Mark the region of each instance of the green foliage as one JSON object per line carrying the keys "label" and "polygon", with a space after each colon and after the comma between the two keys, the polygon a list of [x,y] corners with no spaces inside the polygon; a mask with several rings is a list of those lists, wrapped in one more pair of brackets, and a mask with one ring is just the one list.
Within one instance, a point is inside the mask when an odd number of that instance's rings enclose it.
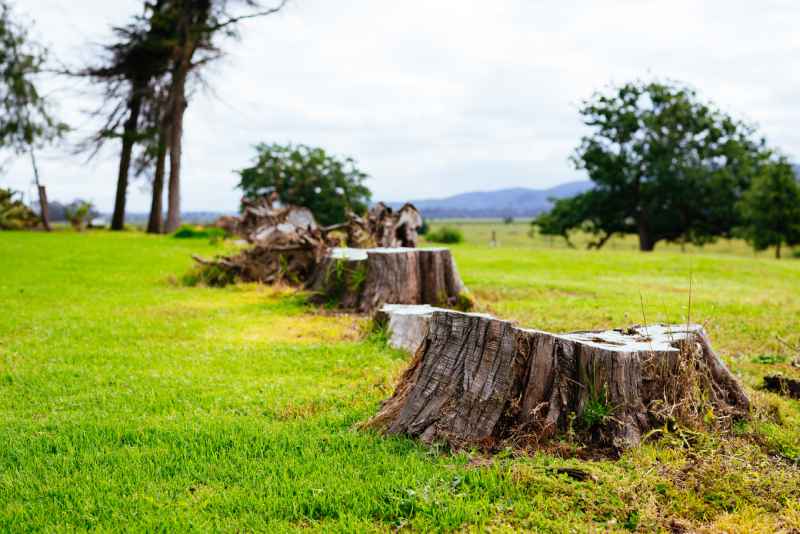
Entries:
{"label": "green foliage", "polygon": [[780,257],[781,244],[793,246],[800,244],[800,187],[792,167],[784,157],[765,165],[753,181],[751,188],[745,193],[739,205],[742,215],[741,235],[757,250],[764,250],[772,246],[776,247],[776,257]]}
{"label": "green foliage", "polygon": [[470,311],[474,309],[476,305],[475,299],[471,293],[464,291],[457,295],[455,304],[451,306],[454,309],[466,312]]}
{"label": "green foliage", "polygon": [[181,278],[181,282],[184,286],[191,287],[201,286],[212,287],[224,287],[236,283],[236,276],[228,269],[224,269],[212,264],[213,265],[196,265]]}
{"label": "green foliage", "polygon": [[16,193],[9,189],[0,188],[0,230],[18,230],[32,228],[38,224],[39,220],[39,216],[19,199],[14,198]]}
{"label": "green foliage", "polygon": [[332,309],[341,305],[342,301],[347,294],[353,294],[359,292],[366,280],[367,276],[367,267],[366,262],[359,262],[353,267],[349,261],[340,257],[334,261],[331,267],[326,273],[324,303],[327,308]]}
{"label": "green foliage", "polygon": [[605,425],[614,412],[614,407],[609,403],[607,385],[605,384],[600,387],[593,376],[590,381],[591,385],[588,397],[584,406],[580,414],[580,421],[584,429],[591,430]]}
{"label": "green foliage", "polygon": [[599,246],[613,233],[638,233],[641,250],[652,250],[657,242],[664,240],[703,244],[722,236],[730,236],[740,220],[736,204],[767,156],[763,141],[755,138],[754,129],[730,117],[710,104],[700,101],[693,90],[673,83],[649,82],[632,82],[595,95],[584,103],[581,112],[584,123],[594,131],[582,140],[573,157],[577,169],[586,171],[595,184],[594,189],[575,198],[557,201],[552,214],[538,218],[542,233],[566,236],[571,229],[585,229],[599,236]]}
{"label": "green foliage", "polygon": [[46,58],[46,50],[30,41],[27,28],[15,20],[10,4],[5,0],[0,0],[0,91],[2,95],[0,102],[0,148],[9,149],[18,155],[27,152],[31,147],[51,141],[60,136],[67,130],[67,126],[53,118],[48,101],[38,91],[35,84],[35,77],[42,71]]}
{"label": "green foliage", "polygon": [[283,202],[308,207],[322,225],[330,225],[345,221],[348,209],[358,213],[365,213],[372,194],[365,184],[368,175],[359,170],[352,158],[339,158],[326,153],[323,149],[300,145],[258,144],[256,148],[257,156],[253,166],[238,171],[241,178],[238,186],[249,199],[275,192]]}
{"label": "green foliage", "polygon": [[418,230],[418,235],[425,236],[430,231],[430,227],[428,223],[427,219],[423,219],[423,221],[422,225]]}
{"label": "green foliage", "polygon": [[75,230],[80,231],[86,228],[93,215],[94,207],[92,203],[85,201],[76,201],[65,208],[65,216]]}
{"label": "green foliage", "polygon": [[214,227],[207,227],[184,224],[177,229],[172,235],[174,238],[183,239],[208,239],[213,242],[217,242],[225,237],[225,233],[222,229]]}
{"label": "green foliage", "polygon": [[752,359],[753,363],[768,365],[786,363],[787,357],[783,355],[775,354],[765,354],[756,356]]}
{"label": "green foliage", "polygon": [[532,221],[532,225],[537,228],[542,235],[557,235],[563,237],[570,247],[575,248],[570,236],[572,232],[579,231],[593,235],[594,239],[587,243],[587,248],[602,248],[608,240],[616,234],[623,234],[630,231],[630,220],[618,217],[624,209],[625,199],[603,189],[593,189],[573,197],[555,201],[552,209],[540,215]]}
{"label": "green foliage", "polygon": [[459,229],[446,226],[444,226],[435,230],[428,232],[425,239],[430,242],[446,244],[455,244],[463,242],[463,234]]}

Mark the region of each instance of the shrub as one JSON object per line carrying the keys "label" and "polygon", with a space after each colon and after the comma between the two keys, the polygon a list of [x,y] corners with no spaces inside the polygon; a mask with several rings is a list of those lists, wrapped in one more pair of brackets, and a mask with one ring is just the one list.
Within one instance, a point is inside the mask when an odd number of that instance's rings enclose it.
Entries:
{"label": "shrub", "polygon": [[65,216],[72,226],[77,231],[81,231],[87,227],[93,216],[94,207],[92,203],[84,201],[76,201],[65,208]]}
{"label": "shrub", "polygon": [[423,221],[422,225],[418,230],[418,235],[422,235],[423,236],[427,235],[430,230],[430,227],[427,221],[428,220],[423,219]]}
{"label": "shrub", "polygon": [[0,188],[0,230],[17,230],[31,228],[37,225],[39,221],[38,215],[20,200],[15,198],[16,193],[9,189]]}
{"label": "shrub", "polygon": [[183,285],[191,287],[199,286],[216,287],[224,287],[228,285],[236,283],[236,277],[231,271],[223,269],[216,265],[195,265],[191,270],[184,274],[181,280]]}
{"label": "shrub", "polygon": [[174,232],[173,237],[181,239],[208,239],[215,242],[225,237],[225,233],[223,229],[214,227],[209,228],[205,228],[201,226],[183,225]]}
{"label": "shrub", "polygon": [[761,364],[768,365],[786,363],[787,357],[783,355],[773,354],[764,354],[753,357],[752,362],[757,364]]}
{"label": "shrub", "polygon": [[463,234],[459,229],[445,226],[437,230],[431,231],[426,235],[426,239],[431,242],[449,244],[461,243],[463,240]]}

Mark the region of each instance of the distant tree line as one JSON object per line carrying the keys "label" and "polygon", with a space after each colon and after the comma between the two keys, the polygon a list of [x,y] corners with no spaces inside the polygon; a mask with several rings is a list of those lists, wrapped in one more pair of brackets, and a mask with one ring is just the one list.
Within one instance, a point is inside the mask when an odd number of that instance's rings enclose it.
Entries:
{"label": "distant tree line", "polygon": [[628,83],[594,95],[583,104],[580,113],[591,132],[582,139],[572,158],[576,168],[587,172],[595,187],[571,198],[556,200],[552,209],[532,222],[543,234],[563,236],[570,244],[570,234],[579,230],[595,236],[589,247],[600,248],[614,235],[633,234],[638,235],[640,251],[652,251],[659,241],[704,244],[721,237],[742,236],[760,250],[774,245],[779,256],[781,244],[800,245],[800,189],[788,160],[758,137],[753,127],[730,116],[712,104],[700,100],[694,90],[675,83],[651,81]]}

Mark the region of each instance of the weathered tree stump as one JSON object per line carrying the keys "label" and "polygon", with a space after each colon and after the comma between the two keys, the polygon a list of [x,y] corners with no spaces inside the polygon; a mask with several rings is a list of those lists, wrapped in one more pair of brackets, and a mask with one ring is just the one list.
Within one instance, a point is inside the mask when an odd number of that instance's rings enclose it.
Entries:
{"label": "weathered tree stump", "polygon": [[[670,422],[696,426],[706,425],[711,412],[717,425],[748,414],[750,404],[744,390],[713,350],[704,329],[698,325],[633,327],[627,330],[576,333],[560,335],[516,327],[512,323],[483,315],[436,310],[420,310],[420,316],[429,323],[410,367],[405,371],[393,395],[367,424],[391,434],[405,434],[429,443],[442,440],[454,447],[477,446],[490,448],[507,441],[529,446],[563,431],[582,432],[593,440],[622,449],[638,445],[646,432]],[[413,344],[414,334],[408,334],[404,344]],[[413,323],[394,320],[396,328]],[[398,313],[388,308],[389,317]]]}
{"label": "weathered tree stump", "polygon": [[764,377],[764,385],[767,390],[797,399],[800,399],[800,380],[780,375],[769,375]]}
{"label": "weathered tree stump", "polygon": [[345,249],[334,249],[320,263],[308,286],[316,295],[316,299],[321,302],[334,302],[341,308],[356,310],[363,313],[376,310],[386,303],[411,304],[428,304],[462,308],[466,306],[465,288],[461,280],[450,251],[445,248],[422,249],[402,248]]}

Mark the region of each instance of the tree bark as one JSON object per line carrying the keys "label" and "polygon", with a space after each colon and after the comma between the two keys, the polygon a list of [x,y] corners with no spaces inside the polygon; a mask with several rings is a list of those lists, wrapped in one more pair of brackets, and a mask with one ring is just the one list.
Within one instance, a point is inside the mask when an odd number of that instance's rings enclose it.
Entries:
{"label": "tree bark", "polygon": [[[527,448],[557,434],[571,433],[603,445],[623,449],[638,445],[647,432],[673,422],[696,427],[729,424],[732,419],[747,417],[750,403],[743,389],[712,349],[703,328],[697,325],[635,327],[604,332],[582,332],[560,335],[516,327],[512,323],[483,315],[434,310],[420,312],[429,316],[424,336],[408,369],[401,378],[394,394],[366,425],[393,434],[405,434],[428,443],[443,441],[455,448],[475,446],[490,449],[510,444]],[[713,423],[708,422],[708,413],[716,415]]]}
{"label": "tree bark", "polygon": [[121,154],[118,172],[118,178],[114,209],[111,222],[111,230],[117,231],[124,230],[127,191],[132,152],[138,129],[138,120],[142,103],[142,88],[135,84],[129,104],[129,116],[124,125]]}
{"label": "tree bark", "polygon": [[781,242],[779,241],[776,246],[775,253],[775,257],[776,259],[780,259],[781,257]]}
{"label": "tree bark", "polygon": [[49,211],[46,190],[44,185],[38,185],[37,187],[40,205],[41,214],[41,218],[44,229],[49,232],[53,230],[52,229],[49,220]]}
{"label": "tree bark", "polygon": [[652,237],[651,233],[647,224],[644,220],[640,219],[638,223],[638,227],[639,245],[640,251],[647,252],[653,251],[655,247],[655,242]]}
{"label": "tree bark", "polygon": [[191,53],[188,49],[190,44],[186,44],[179,62],[174,70],[173,79],[170,95],[170,113],[169,150],[170,168],[168,190],[168,202],[167,219],[165,229],[166,233],[172,233],[180,226],[181,208],[180,187],[182,152],[182,143],[183,123],[187,102],[185,94],[186,81],[190,67]]}
{"label": "tree bark", "polygon": [[34,174],[34,178],[37,188],[40,206],[40,215],[44,229],[49,232],[52,231],[49,220],[49,210],[45,186],[40,184],[38,168],[33,147],[31,145],[30,152],[31,162]]}
{"label": "tree bark", "polygon": [[165,123],[160,129],[159,133],[156,164],[153,183],[151,207],[148,222],[147,233],[157,234],[163,232],[163,191],[165,172],[167,149],[167,127]]}
{"label": "tree bark", "polygon": [[351,309],[363,313],[375,310],[386,304],[426,304],[450,307],[463,307],[468,303],[464,287],[449,249],[374,248],[370,249],[335,249],[321,261],[308,285],[316,294],[315,299],[320,302],[332,302],[345,309]]}

